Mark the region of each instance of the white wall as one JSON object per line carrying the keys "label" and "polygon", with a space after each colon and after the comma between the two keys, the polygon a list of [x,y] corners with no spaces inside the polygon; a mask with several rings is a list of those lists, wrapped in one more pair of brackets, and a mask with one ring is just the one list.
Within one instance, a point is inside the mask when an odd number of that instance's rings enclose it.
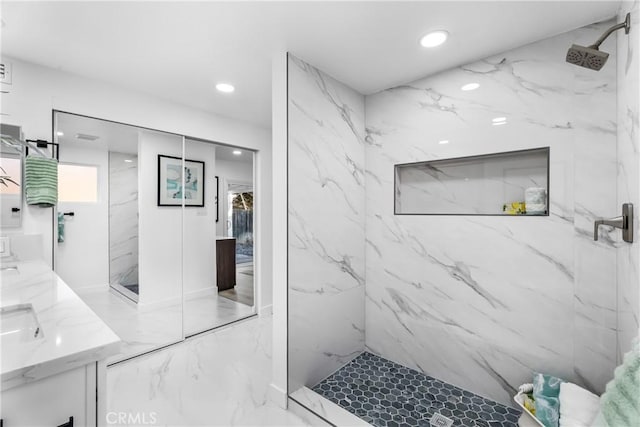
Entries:
{"label": "white wall", "polygon": [[[65,217],[65,242],[57,243],[57,227],[54,232],[56,259],[56,270],[59,276],[70,286],[74,289],[104,287],[108,286],[109,278],[109,165],[108,151],[104,149],[86,149],[78,147],[64,147],[60,154],[60,162],[96,166],[98,170],[98,199],[96,203],[58,202],[58,212],[74,211],[75,215]],[[30,211],[41,208],[27,207],[25,203],[25,209]],[[46,242],[49,252],[51,242]],[[43,235],[47,230],[42,230]]]}
{"label": "white wall", "polygon": [[[9,115],[3,118],[6,123],[22,125],[25,136],[31,139],[52,139],[52,110],[54,109],[166,131],[256,150],[257,192],[258,214],[256,232],[257,255],[255,264],[258,282],[261,287],[258,291],[258,308],[271,306],[271,223],[272,219],[271,186],[271,137],[270,130],[237,120],[229,119],[200,110],[167,101],[159,97],[153,97],[68,73],[3,56],[2,61],[13,63],[13,85],[4,87],[11,93],[2,95],[2,110]],[[52,210],[27,207],[24,211],[22,233],[43,233],[45,259],[52,262]]]}
{"label": "white wall", "polygon": [[[226,191],[228,182],[236,182],[253,184],[253,162],[248,162],[221,160],[216,160],[216,174],[219,178],[220,191],[219,195],[220,201],[220,207],[219,221],[216,225],[216,230],[217,236],[227,236],[227,205],[228,203]],[[252,153],[245,153],[246,156]]]}
{"label": "white wall", "polygon": [[181,206],[171,207],[157,206],[158,154],[177,157],[182,157],[182,137],[174,135],[148,131],[140,131],[138,144],[139,216],[139,307],[146,307],[180,302],[182,291],[182,281],[183,263],[182,259],[183,235],[182,224],[183,214]]}
{"label": "white wall", "polygon": [[205,162],[205,207],[185,207],[184,211],[183,234],[184,290],[185,296],[212,289],[217,292],[216,283],[216,248],[215,198],[215,176],[217,172],[217,165],[215,157],[216,148],[214,144],[186,139],[184,149],[185,159]]}
{"label": "white wall", "polygon": [[288,323],[287,303],[288,293],[287,264],[287,252],[288,214],[287,210],[288,186],[287,159],[288,154],[287,143],[287,76],[288,60],[286,52],[277,52],[272,59],[272,111],[273,167],[273,213],[272,222],[273,240],[271,250],[273,254],[273,354],[272,358],[273,368],[270,398],[281,407],[286,408],[288,395]]}

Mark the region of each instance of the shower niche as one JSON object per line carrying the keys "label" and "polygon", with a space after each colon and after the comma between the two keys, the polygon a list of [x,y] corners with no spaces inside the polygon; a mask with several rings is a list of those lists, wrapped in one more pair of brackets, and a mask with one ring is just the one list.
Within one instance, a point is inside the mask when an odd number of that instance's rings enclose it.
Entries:
{"label": "shower niche", "polygon": [[549,147],[457,158],[443,159],[395,165],[395,215],[500,215],[523,216],[547,216],[549,195]]}

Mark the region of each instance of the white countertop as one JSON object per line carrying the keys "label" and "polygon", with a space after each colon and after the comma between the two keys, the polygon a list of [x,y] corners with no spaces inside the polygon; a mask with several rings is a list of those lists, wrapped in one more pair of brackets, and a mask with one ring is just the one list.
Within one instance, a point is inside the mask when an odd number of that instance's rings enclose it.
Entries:
{"label": "white countertop", "polygon": [[20,304],[32,304],[44,336],[38,339],[24,342],[4,342],[0,351],[1,357],[0,362],[2,390],[72,369],[104,359],[117,351],[120,339],[43,261],[26,261],[14,263],[19,271],[1,271],[0,306],[5,307]]}

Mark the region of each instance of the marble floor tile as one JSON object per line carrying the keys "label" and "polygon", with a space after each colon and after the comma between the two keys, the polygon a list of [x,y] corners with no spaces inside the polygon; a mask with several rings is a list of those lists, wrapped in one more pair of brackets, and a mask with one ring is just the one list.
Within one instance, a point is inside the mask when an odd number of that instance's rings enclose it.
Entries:
{"label": "marble floor tile", "polygon": [[[154,419],[154,425],[173,426],[302,426],[306,425],[299,417],[272,404],[267,397],[271,376],[271,316],[251,319],[232,326],[203,334],[162,350],[114,365],[107,369],[107,417],[111,417],[111,421],[121,419]],[[130,422],[116,423],[110,425],[136,425]]]}
{"label": "marble floor tile", "polygon": [[253,306],[254,304],[254,269],[252,261],[251,263],[237,264],[236,267],[236,285],[234,288],[219,292],[219,296],[227,298],[246,305]]}
{"label": "marble floor tile", "polygon": [[109,364],[124,360],[182,340],[184,323],[184,336],[189,336],[254,315],[253,308],[218,296],[215,290],[208,294],[185,299],[183,312],[183,304],[175,304],[155,309],[139,310],[136,304],[110,289],[77,293],[83,300],[122,340],[119,352],[108,359]]}
{"label": "marble floor tile", "polygon": [[219,296],[216,287],[211,292],[205,295],[199,295],[196,297],[186,298],[184,302],[184,315],[185,335],[188,336],[205,331],[212,328],[224,325],[243,318],[248,317],[254,314],[253,307]]}

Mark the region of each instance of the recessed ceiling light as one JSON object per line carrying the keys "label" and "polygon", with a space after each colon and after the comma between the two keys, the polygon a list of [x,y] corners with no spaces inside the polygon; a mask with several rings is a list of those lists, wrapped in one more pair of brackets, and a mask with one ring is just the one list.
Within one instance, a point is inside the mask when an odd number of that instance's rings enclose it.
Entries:
{"label": "recessed ceiling light", "polygon": [[216,89],[221,92],[228,93],[230,93],[234,91],[235,89],[233,85],[226,83],[220,83],[216,84]]}
{"label": "recessed ceiling light", "polygon": [[461,87],[461,90],[466,91],[471,91],[476,89],[479,88],[480,85],[479,84],[474,82],[475,83],[470,83],[466,84]]}
{"label": "recessed ceiling light", "polygon": [[504,125],[508,122],[504,121],[502,122],[496,122],[492,123],[493,126],[497,126]]}
{"label": "recessed ceiling light", "polygon": [[132,163],[134,161],[130,159],[124,159],[124,162],[128,163]]}
{"label": "recessed ceiling light", "polygon": [[239,150],[235,150],[234,149],[233,154],[237,156],[242,154],[243,153]]}
{"label": "recessed ceiling light", "polygon": [[493,118],[492,121],[493,123],[506,122],[506,117],[495,117],[497,118]]}
{"label": "recessed ceiling light", "polygon": [[58,136],[64,136],[64,132],[60,131],[57,131],[56,134]]}
{"label": "recessed ceiling light", "polygon": [[443,140],[439,141],[439,144],[448,144],[449,142],[449,140]]}
{"label": "recessed ceiling light", "polygon": [[438,46],[442,44],[446,41],[448,37],[448,33],[443,30],[434,31],[429,33],[421,38],[420,43],[423,47],[429,48]]}

